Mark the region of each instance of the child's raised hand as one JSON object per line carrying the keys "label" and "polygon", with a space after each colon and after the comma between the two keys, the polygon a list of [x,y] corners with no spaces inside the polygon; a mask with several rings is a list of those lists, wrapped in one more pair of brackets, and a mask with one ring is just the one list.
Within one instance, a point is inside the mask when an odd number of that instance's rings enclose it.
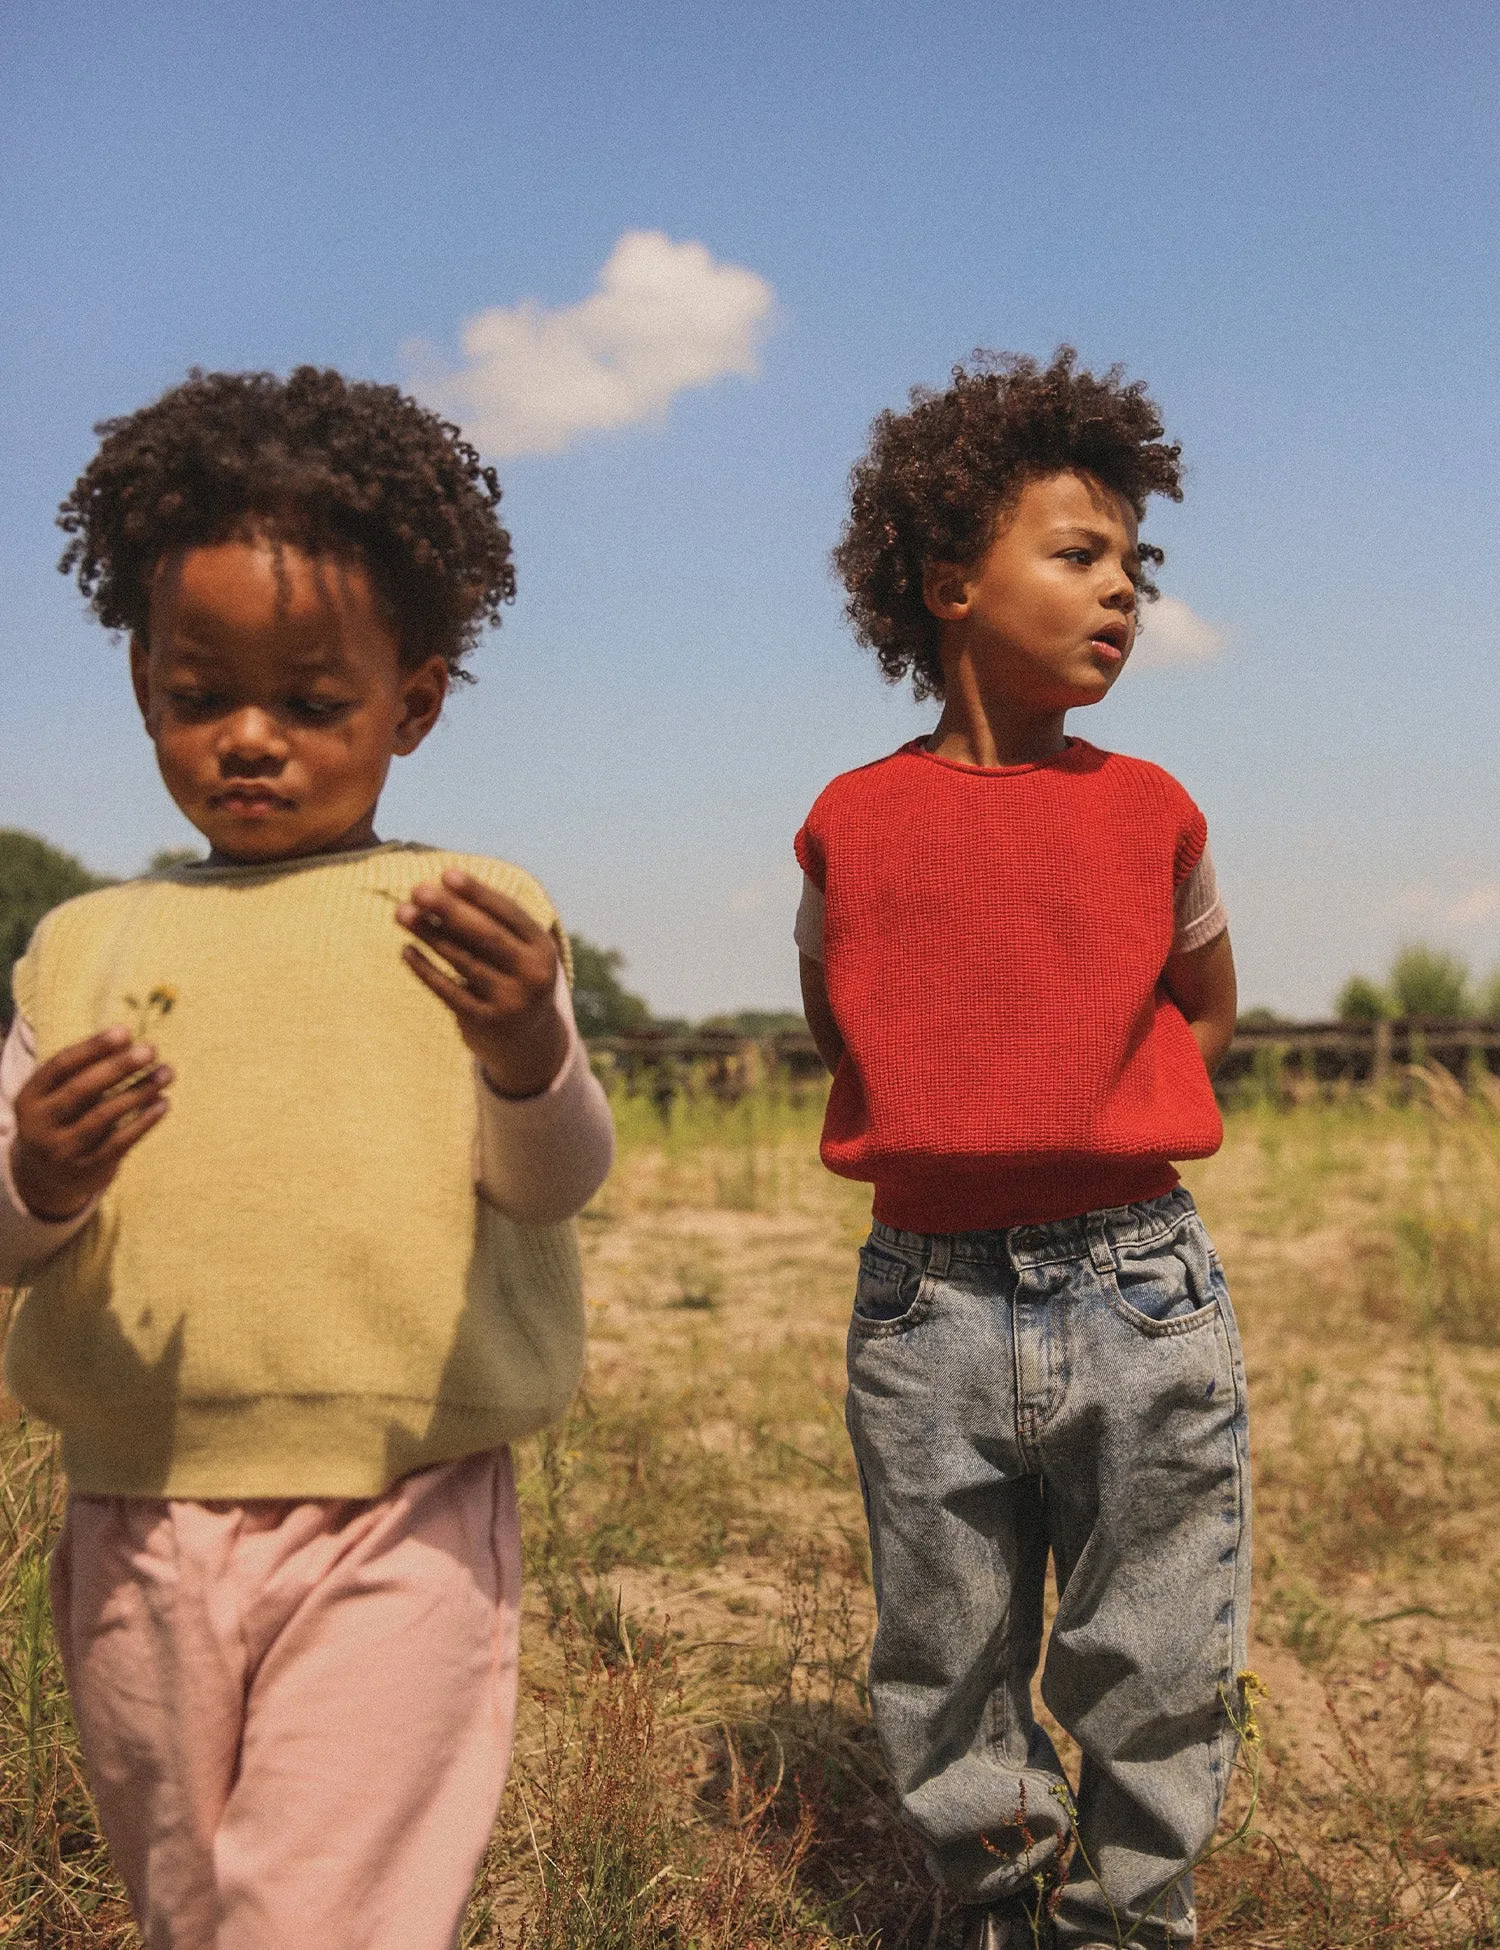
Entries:
{"label": "child's raised hand", "polygon": [[408,944],[402,952],[412,971],[453,1011],[464,1041],[480,1062],[491,1086],[505,1096],[526,1097],[544,1090],[560,1070],[568,1050],[568,1028],[555,1003],[558,952],[551,935],[512,900],[458,869],[447,869],[440,885],[419,884],[396,910],[396,921],[442,956],[462,979],[453,981],[418,947]]}
{"label": "child's raised hand", "polygon": [[37,1067],[15,1098],[16,1131],[11,1154],[11,1177],[24,1206],[36,1218],[61,1221],[73,1217],[110,1184],[123,1157],[167,1112],[166,1088],[174,1078],[169,1067],[155,1064],[155,1049],[134,1039],[129,1028],[118,1026],[67,1047]]}

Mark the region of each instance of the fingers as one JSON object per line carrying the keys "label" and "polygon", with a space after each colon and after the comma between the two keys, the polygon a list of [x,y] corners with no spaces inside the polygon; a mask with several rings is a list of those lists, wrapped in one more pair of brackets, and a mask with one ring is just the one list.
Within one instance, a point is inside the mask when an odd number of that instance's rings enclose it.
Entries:
{"label": "fingers", "polygon": [[496,1001],[502,999],[491,978],[497,974],[511,979],[519,986],[511,1001],[520,1007],[551,987],[556,978],[557,954],[550,932],[534,921],[518,904],[465,874],[450,869],[440,886],[425,883],[414,888],[408,900],[396,906],[396,920],[422,941],[431,945],[462,977],[471,990],[494,993]]}
{"label": "fingers", "polygon": [[122,1025],[115,1025],[91,1037],[65,1048],[37,1067],[29,1081],[32,1087],[46,1095],[96,1063],[127,1051],[133,1040],[131,1031]]}
{"label": "fingers", "polygon": [[62,1127],[78,1159],[91,1161],[124,1130],[131,1132],[127,1145],[136,1141],[139,1121],[149,1116],[153,1121],[167,1109],[165,1091],[175,1075],[168,1066],[162,1065],[146,1070],[123,1087],[112,1090],[69,1124]]}
{"label": "fingers", "polygon": [[149,1047],[133,1044],[127,1034],[104,1039],[105,1055],[82,1044],[62,1053],[63,1061],[41,1066],[18,1094],[16,1104],[17,1130],[11,1153],[11,1176],[26,1208],[41,1218],[71,1217],[107,1186],[122,1157],[159,1122],[169,1108],[165,1092],[174,1077],[169,1067],[152,1063]]}
{"label": "fingers", "polygon": [[480,909],[524,942],[535,944],[550,941],[550,934],[516,901],[461,870],[449,868],[442,875],[443,886],[462,901]]}
{"label": "fingers", "polygon": [[132,1109],[118,1119],[102,1140],[79,1159],[93,1173],[110,1174],[119,1162],[168,1112],[171,1103],[164,1095],[158,1095],[136,1109]]}
{"label": "fingers", "polygon": [[[519,985],[510,975],[509,971],[497,969],[493,961],[471,952],[445,934],[433,942],[434,953],[439,954],[459,978],[463,991],[473,997],[493,1001],[506,999],[507,992],[519,992]],[[420,949],[409,947],[404,951],[409,955],[416,954],[430,967],[436,967],[431,954],[426,954]]]}
{"label": "fingers", "polygon": [[413,888],[408,901],[397,907],[397,918],[409,927],[418,915],[436,916],[481,953],[490,948],[502,953],[513,953],[516,949],[546,952],[552,949],[551,933],[536,922],[518,903],[466,874],[452,869],[445,871],[441,886],[425,883]]}
{"label": "fingers", "polygon": [[432,957],[415,945],[408,944],[402,951],[404,960],[422,982],[461,1018],[476,1019],[489,1012],[487,1007],[464,982],[455,980],[439,967]]}
{"label": "fingers", "polygon": [[[54,1124],[67,1129],[90,1115],[105,1102],[117,1101],[123,1087],[134,1079],[152,1075],[156,1051],[149,1045],[132,1041],[127,1031],[122,1038],[93,1038],[86,1044],[74,1046],[38,1069],[18,1097],[17,1114],[24,1127],[28,1111],[36,1107]],[[105,1042],[104,1050],[82,1057],[79,1053]]]}
{"label": "fingers", "polygon": [[502,1095],[525,1097],[545,1089],[562,1067],[569,1049],[569,1025],[554,1001],[560,957],[552,935],[514,902],[462,872],[448,871],[440,885],[420,884],[396,909],[396,920],[417,938],[402,951],[410,970],[454,1015],[465,1043],[477,1058],[492,1087]]}
{"label": "fingers", "polygon": [[73,1138],[61,1154],[47,1152],[42,1146],[18,1145],[12,1159],[13,1175],[29,1209],[41,1217],[67,1218],[107,1187],[123,1157],[168,1114],[169,1100],[159,1095],[139,1105],[132,1100],[124,1110],[110,1104],[111,1121],[97,1141],[86,1145]]}
{"label": "fingers", "polygon": [[[165,1102],[164,1094],[175,1073],[166,1065],[126,1064],[122,1071],[120,1060],[113,1060],[80,1073],[51,1095],[33,1091],[34,1077],[17,1097],[17,1138],[36,1152],[57,1163],[90,1158],[123,1121],[128,1123]],[[85,1091],[85,1079],[92,1079],[92,1086]]]}

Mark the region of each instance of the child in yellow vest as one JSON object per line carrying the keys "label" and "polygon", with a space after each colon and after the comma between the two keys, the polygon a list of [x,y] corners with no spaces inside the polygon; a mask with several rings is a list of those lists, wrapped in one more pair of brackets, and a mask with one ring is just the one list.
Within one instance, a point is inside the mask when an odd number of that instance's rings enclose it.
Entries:
{"label": "child in yellow vest", "polygon": [[514,866],[376,839],[374,813],[390,762],[422,743],[483,624],[515,590],[497,480],[452,429],[397,392],[304,367],[291,375],[200,375],[117,423],[63,507],[66,557],[104,624],[128,632],[134,687],[168,792],[212,847],[207,860],[83,896],[45,918],[15,972],[16,1015],[0,1061],[0,1281],[25,1287],[6,1357],[13,1392],[60,1431],[71,1499],[52,1565],[54,1615],[92,1787],[148,1950],[433,1950],[453,1945],[507,1771],[515,1698],[520,1541],[508,1444],[561,1412],[582,1371],[583,1318],[572,1216],[602,1182],[613,1151],[609,1112],[573,1025],[566,936],[542,888]]}

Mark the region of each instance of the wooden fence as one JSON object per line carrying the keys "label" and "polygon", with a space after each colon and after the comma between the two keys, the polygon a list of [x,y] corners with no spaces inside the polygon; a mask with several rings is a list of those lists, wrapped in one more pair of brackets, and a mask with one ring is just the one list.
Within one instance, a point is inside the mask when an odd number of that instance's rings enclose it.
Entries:
{"label": "wooden fence", "polygon": [[[1338,1083],[1386,1086],[1417,1068],[1445,1070],[1460,1081],[1500,1073],[1500,1022],[1414,1018],[1379,1022],[1248,1023],[1240,1026],[1215,1080],[1220,1093],[1259,1080],[1269,1088]],[[733,1101],[760,1082],[776,1078],[795,1085],[817,1080],[824,1073],[812,1037],[806,1032],[784,1032],[755,1040],[725,1030],[684,1034],[648,1031],[627,1036],[590,1039],[590,1051],[622,1078],[628,1090],[647,1092],[665,1107],[683,1090],[698,1090]]]}
{"label": "wooden fence", "polygon": [[1307,1082],[1347,1081],[1380,1086],[1416,1067],[1441,1069],[1464,1081],[1479,1073],[1500,1073],[1500,1020],[1475,1021],[1434,1018],[1410,1018],[1369,1023],[1317,1022],[1298,1024],[1241,1024],[1215,1080],[1221,1088],[1273,1070]]}

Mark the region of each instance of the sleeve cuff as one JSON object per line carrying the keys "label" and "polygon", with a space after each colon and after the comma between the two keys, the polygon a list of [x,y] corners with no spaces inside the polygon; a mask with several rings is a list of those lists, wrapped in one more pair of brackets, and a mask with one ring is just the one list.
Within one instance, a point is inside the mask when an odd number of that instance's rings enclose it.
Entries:
{"label": "sleeve cuff", "polygon": [[589,1063],[587,1048],[577,1031],[564,978],[559,974],[559,1005],[569,1031],[568,1053],[545,1090],[524,1098],[507,1097],[496,1091],[475,1063],[478,1116],[475,1153],[475,1182],[489,1202],[513,1219],[528,1223],[555,1223],[576,1215],[601,1186],[613,1161],[614,1135],[608,1100]]}
{"label": "sleeve cuff", "polygon": [[1174,938],[1172,952],[1178,954],[1191,952],[1206,946],[1227,930],[1228,924],[1227,910],[1221,900],[1216,900],[1212,907],[1178,930]]}
{"label": "sleeve cuff", "polygon": [[809,875],[804,874],[801,896],[794,924],[793,937],[799,952],[808,959],[820,963],[825,960],[824,943],[825,895]]}

